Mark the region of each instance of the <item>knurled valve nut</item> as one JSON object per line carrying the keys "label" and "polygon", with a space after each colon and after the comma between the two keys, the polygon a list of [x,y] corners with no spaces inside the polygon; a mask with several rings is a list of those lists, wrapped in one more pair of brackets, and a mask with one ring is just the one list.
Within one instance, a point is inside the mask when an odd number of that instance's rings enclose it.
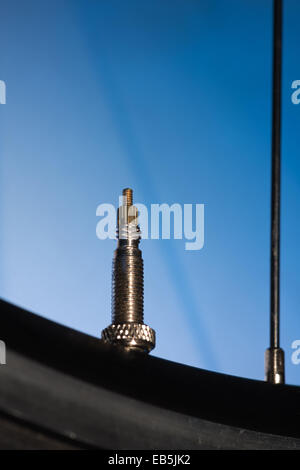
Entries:
{"label": "knurled valve nut", "polygon": [[112,344],[116,345],[120,345],[124,348],[128,347],[129,350],[135,349],[142,350],[145,352],[150,352],[155,346],[155,331],[146,324],[134,323],[122,323],[118,324],[112,324],[106,328],[102,332],[102,337],[103,341]]}

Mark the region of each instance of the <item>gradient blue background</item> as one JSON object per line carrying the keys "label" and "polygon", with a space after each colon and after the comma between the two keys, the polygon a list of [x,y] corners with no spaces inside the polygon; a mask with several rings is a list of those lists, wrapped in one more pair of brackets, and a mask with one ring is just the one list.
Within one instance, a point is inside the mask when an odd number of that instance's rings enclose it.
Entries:
{"label": "gradient blue background", "polygon": [[[122,187],[131,186],[135,191],[135,201],[143,203],[205,203],[205,246],[200,252],[184,251],[184,241],[147,240],[142,243],[145,265],[145,319],[157,332],[155,355],[195,366],[246,377],[263,379],[264,351],[268,344],[269,280],[269,246],[272,0],[186,0],[102,0],[0,0],[0,78],[7,84],[7,105],[0,105],[0,296],[54,320],[96,336],[110,321],[110,297],[111,261],[115,242],[96,239],[96,206],[102,202],[116,203]],[[300,367],[291,364],[291,341],[300,338],[299,299],[300,252],[299,248],[300,170],[299,147],[300,107],[291,103],[291,82],[300,78],[299,39],[300,3],[296,0],[286,0],[284,14],[282,237],[282,344],[286,352],[287,382],[300,384]]]}

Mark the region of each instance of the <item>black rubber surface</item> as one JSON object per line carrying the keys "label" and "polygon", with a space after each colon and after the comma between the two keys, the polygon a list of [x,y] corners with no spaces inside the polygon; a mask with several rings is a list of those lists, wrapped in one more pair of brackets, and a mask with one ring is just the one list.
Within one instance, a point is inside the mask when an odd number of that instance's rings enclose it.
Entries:
{"label": "black rubber surface", "polygon": [[[27,312],[4,301],[0,301],[1,317],[1,338],[7,344],[7,364],[0,367],[0,410],[7,421],[9,416],[20,421],[22,428],[34,429],[61,446],[82,448],[139,449],[254,448],[300,448],[300,428],[299,424],[300,406],[300,388],[293,386],[275,386],[262,382],[244,379],[210,372],[136,353],[127,354],[105,345],[101,341]],[[0,448],[4,445],[0,432]],[[14,426],[18,426],[18,421],[14,421]]]}

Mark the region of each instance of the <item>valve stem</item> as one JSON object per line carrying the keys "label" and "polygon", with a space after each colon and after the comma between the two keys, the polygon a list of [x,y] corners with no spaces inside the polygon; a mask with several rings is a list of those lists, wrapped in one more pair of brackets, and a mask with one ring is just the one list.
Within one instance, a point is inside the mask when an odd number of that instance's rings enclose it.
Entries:
{"label": "valve stem", "polygon": [[120,346],[127,350],[137,350],[149,353],[155,346],[155,331],[148,326],[144,324],[144,288],[142,252],[139,248],[141,234],[138,222],[138,213],[137,209],[133,204],[133,190],[127,187],[123,191],[123,198],[122,205],[119,207],[117,217],[117,237],[118,241],[117,248],[114,253],[112,276],[112,324],[102,331],[102,338],[105,342]]}

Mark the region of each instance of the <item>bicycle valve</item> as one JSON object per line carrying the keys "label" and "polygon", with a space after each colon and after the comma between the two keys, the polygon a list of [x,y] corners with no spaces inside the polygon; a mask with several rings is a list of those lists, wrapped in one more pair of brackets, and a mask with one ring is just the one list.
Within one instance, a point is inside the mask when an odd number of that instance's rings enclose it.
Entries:
{"label": "bicycle valve", "polygon": [[138,213],[137,209],[133,204],[133,191],[129,188],[123,189],[123,204],[118,208],[117,223],[117,234],[118,244],[114,254],[112,276],[112,324],[102,331],[102,338],[105,342],[120,346],[127,350],[137,350],[149,353],[155,346],[155,331],[144,323],[144,293],[143,262],[142,255],[139,245],[141,235],[138,223]]}

